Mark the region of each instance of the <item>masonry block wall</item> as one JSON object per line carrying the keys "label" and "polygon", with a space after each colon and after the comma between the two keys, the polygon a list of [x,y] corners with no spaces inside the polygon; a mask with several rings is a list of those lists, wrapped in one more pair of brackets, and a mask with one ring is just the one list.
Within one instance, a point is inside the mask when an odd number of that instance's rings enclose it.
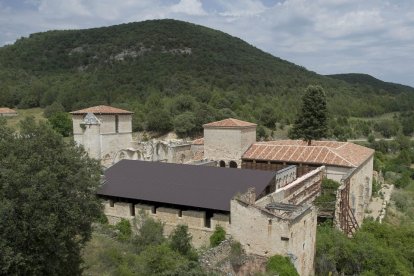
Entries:
{"label": "masonry block wall", "polygon": [[229,161],[235,161],[239,168],[241,165],[241,158],[242,154],[246,151],[249,146],[256,141],[256,127],[244,128],[224,128],[204,128],[204,156],[206,159],[219,161],[224,160],[227,165]]}
{"label": "masonry block wall", "polygon": [[356,219],[359,225],[363,225],[362,224],[364,217],[365,210],[368,205],[372,195],[373,161],[373,156],[357,169],[357,171],[351,176],[350,183],[350,187],[349,202],[350,206],[354,213]]}
{"label": "masonry block wall", "polygon": [[252,205],[241,202],[236,199],[231,201],[231,235],[243,245],[247,253],[251,253],[269,257],[276,254],[289,256],[300,275],[312,275],[315,249],[316,223],[317,214],[315,208],[310,208],[304,213],[298,217],[292,220],[286,219],[282,219],[265,210]]}
{"label": "masonry block wall", "polygon": [[215,229],[215,225],[220,225],[229,233],[230,229],[229,218],[229,214],[214,213],[210,221],[210,227],[206,227],[206,212],[202,211],[186,210],[181,210],[173,208],[159,207],[157,208],[151,205],[139,204],[135,204],[123,202],[114,202],[110,200],[104,201],[104,212],[107,217],[110,224],[115,224],[123,218],[131,221],[142,212],[154,219],[164,223],[164,235],[169,236],[174,229],[179,225],[187,225],[189,229],[189,233],[193,236],[192,242],[195,247],[200,247],[204,245],[209,245],[209,239]]}
{"label": "masonry block wall", "polygon": [[95,114],[100,123],[92,125],[85,125],[82,129],[81,124],[83,124],[84,115],[72,115],[73,128],[74,134],[74,139],[77,144],[84,146],[90,157],[97,159],[113,160],[118,151],[130,145],[132,140],[132,117],[130,114],[126,115],[99,115]]}
{"label": "masonry block wall", "polygon": [[84,131],[82,128],[82,134],[74,134],[74,138],[75,142],[79,145],[82,145],[91,158],[99,159],[102,157],[101,154],[101,145],[100,136],[99,131],[100,133],[99,125],[86,125]]}

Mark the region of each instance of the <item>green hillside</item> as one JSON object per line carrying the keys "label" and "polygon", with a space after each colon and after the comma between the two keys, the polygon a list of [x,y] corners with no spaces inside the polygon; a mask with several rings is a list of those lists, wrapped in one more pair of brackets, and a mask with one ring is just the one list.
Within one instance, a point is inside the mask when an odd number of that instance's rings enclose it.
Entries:
{"label": "green hillside", "polygon": [[409,86],[388,82],[383,81],[376,78],[367,74],[355,73],[350,73],[346,74],[339,74],[327,75],[327,76],[335,79],[342,80],[354,85],[371,87],[372,89],[377,90],[383,93],[392,93],[397,94],[405,92],[414,93],[414,88]]}
{"label": "green hillside", "polygon": [[390,112],[408,110],[414,105],[414,93],[406,89],[390,90],[386,87],[355,84],[320,75],[266,53],[237,38],[216,30],[176,20],[154,20],[107,27],[82,30],[52,31],[33,34],[26,38],[21,38],[14,44],[0,48],[0,106],[26,108],[47,106],[56,101],[61,103],[67,111],[99,104],[110,104],[135,111],[134,129],[167,130],[175,126],[185,126],[181,131],[184,135],[188,129],[199,130],[202,123],[226,117],[235,117],[255,122],[273,128],[276,122],[288,125],[296,115],[297,105],[305,87],[311,84],[321,84],[327,93],[329,111],[336,116],[372,116]]}

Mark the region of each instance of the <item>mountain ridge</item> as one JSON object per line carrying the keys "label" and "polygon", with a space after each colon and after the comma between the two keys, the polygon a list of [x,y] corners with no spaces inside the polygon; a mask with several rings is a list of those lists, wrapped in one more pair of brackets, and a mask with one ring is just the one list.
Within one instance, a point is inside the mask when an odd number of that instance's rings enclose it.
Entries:
{"label": "mountain ridge", "polygon": [[[352,83],[334,77],[321,75],[267,53],[237,38],[223,32],[183,21],[166,19],[129,23],[106,27],[78,30],[51,31],[33,34],[14,43],[0,48],[0,96],[0,105],[26,107],[46,106],[58,101],[69,111],[101,104],[113,105],[138,111],[145,126],[149,119],[147,115],[152,110],[151,101],[156,97],[160,108],[174,118],[186,112],[194,113],[201,109],[213,119],[234,117],[270,126],[277,122],[290,123],[295,116],[301,96],[308,85],[320,85],[326,90],[329,112],[336,116],[372,116],[388,112],[410,110],[414,100],[414,94],[404,90],[397,93],[387,91],[378,87]],[[201,124],[200,120],[194,123]]]}

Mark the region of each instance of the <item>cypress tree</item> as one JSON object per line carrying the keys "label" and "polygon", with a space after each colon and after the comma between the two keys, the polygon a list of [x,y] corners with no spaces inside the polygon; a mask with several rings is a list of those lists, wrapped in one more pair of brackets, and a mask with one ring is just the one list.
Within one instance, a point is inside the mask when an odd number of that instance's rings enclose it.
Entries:
{"label": "cypress tree", "polygon": [[321,86],[315,86],[311,85],[306,88],[305,94],[302,99],[302,105],[291,132],[290,133],[290,138],[298,139],[302,139],[308,142],[308,145],[311,145],[311,140],[317,140],[323,138],[327,136],[327,109],[326,96],[324,91]]}

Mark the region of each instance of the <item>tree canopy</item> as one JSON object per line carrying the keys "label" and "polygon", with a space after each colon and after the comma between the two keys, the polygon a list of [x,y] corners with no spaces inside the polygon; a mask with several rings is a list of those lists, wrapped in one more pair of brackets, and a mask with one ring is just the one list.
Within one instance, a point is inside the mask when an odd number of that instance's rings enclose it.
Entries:
{"label": "tree canopy", "polygon": [[[271,128],[280,123],[290,124],[299,108],[297,100],[309,84],[320,84],[326,92],[328,111],[336,116],[370,117],[388,112],[411,111],[414,104],[414,88],[393,84],[389,84],[360,75],[350,75],[345,78],[336,76],[323,76],[264,52],[237,38],[216,30],[176,20],[152,20],[100,28],[81,30],[52,31],[34,34],[18,40],[12,45],[0,47],[0,106],[24,108],[49,106],[54,103],[60,103],[66,112],[100,104],[111,105],[134,110],[134,130],[142,129],[163,132],[175,129],[174,118],[191,111],[195,117],[196,131],[200,131],[203,123],[230,117],[249,121]],[[192,128],[193,121],[188,115],[177,119],[179,125],[185,125],[184,132]],[[410,132],[410,120],[406,121],[404,133]],[[341,129],[337,129],[337,135],[343,136]]]}
{"label": "tree canopy", "polygon": [[19,133],[13,133],[0,119],[0,258],[0,275],[77,275],[81,273],[81,256],[80,252],[85,242],[89,240],[91,233],[91,224],[101,213],[101,206],[95,194],[100,178],[100,168],[98,162],[88,158],[85,152],[71,143],[64,143],[62,136],[53,131],[47,123],[36,123],[32,118],[22,121]]}
{"label": "tree canopy", "polygon": [[312,140],[317,140],[326,137],[328,129],[327,110],[326,97],[323,89],[319,86],[308,86],[302,99],[302,104],[301,109],[298,114],[296,119],[290,136],[293,138],[301,138],[306,141],[310,144]]}

